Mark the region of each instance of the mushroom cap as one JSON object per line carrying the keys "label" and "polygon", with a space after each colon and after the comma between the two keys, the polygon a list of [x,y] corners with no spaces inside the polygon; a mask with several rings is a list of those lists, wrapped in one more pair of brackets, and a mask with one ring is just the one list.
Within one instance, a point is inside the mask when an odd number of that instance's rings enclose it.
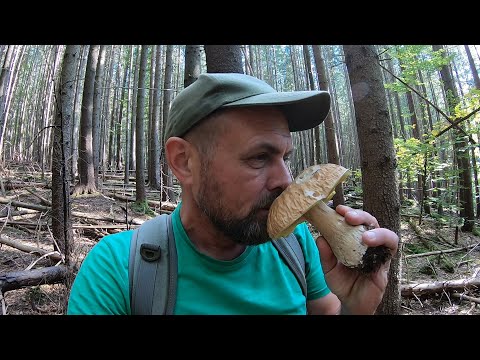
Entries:
{"label": "mushroom cap", "polygon": [[285,236],[291,233],[299,223],[305,221],[303,215],[319,201],[329,201],[335,193],[335,187],[350,175],[350,171],[342,166],[330,163],[325,164],[314,165],[303,170],[287,188],[275,200],[270,208],[267,223],[267,228],[270,238],[275,239]]}

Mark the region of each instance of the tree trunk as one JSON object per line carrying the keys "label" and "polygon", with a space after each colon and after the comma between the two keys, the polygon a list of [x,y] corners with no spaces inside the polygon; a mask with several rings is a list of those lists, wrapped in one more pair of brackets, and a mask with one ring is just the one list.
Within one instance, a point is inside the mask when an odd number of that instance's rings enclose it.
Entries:
{"label": "tree trunk", "polygon": [[[162,138],[165,133],[166,120],[167,121],[170,105],[172,98],[172,78],[173,68],[172,63],[173,49],[173,45],[167,45],[166,50],[163,96],[162,133]],[[172,187],[173,184],[168,165],[166,160],[164,148],[164,139],[162,139],[162,150],[161,157],[162,161],[161,168],[162,177],[161,192],[161,202],[170,201],[174,201]]]}
{"label": "tree trunk", "polygon": [[4,61],[0,70],[0,153],[3,148],[3,137],[5,129],[6,109],[6,99],[8,91],[8,86],[12,70],[11,67],[15,45],[8,45],[5,56]]}
{"label": "tree trunk", "polygon": [[[382,76],[374,46],[368,45],[344,45],[344,51],[351,87],[356,117],[356,121],[359,140],[364,200],[364,210],[375,216],[381,226],[400,234],[400,208],[398,191],[392,191],[398,188],[396,177],[396,160],[393,142],[392,126],[389,118],[385,92]],[[400,314],[400,280],[401,268],[400,245],[397,254],[392,260],[385,294],[380,305],[376,311],[380,314]]]}
{"label": "tree trunk", "polygon": [[76,85],[75,79],[76,75],[77,64],[81,54],[81,45],[67,45],[64,55],[61,75],[58,82],[56,98],[57,102],[55,119],[53,155],[52,160],[52,233],[59,247],[54,246],[55,250],[65,255],[65,264],[69,267],[72,241],[73,237],[70,214],[71,210],[70,203],[70,165],[71,143],[72,139],[71,134],[74,115],[74,104]]}
{"label": "tree trunk", "polygon": [[207,65],[207,73],[244,73],[242,61],[242,54],[240,45],[204,45],[205,52]]}
{"label": "tree trunk", "polygon": [[135,60],[133,86],[132,84],[133,92],[132,107],[131,114],[132,112],[131,124],[130,129],[131,127],[130,138],[130,152],[129,150],[130,158],[130,170],[135,170],[136,168],[136,125],[137,103],[138,83],[140,54],[139,53],[138,47],[134,47],[134,54],[135,52],[134,58]]}
{"label": "tree trunk", "polygon": [[[327,154],[328,162],[340,165],[338,150],[337,146],[336,129],[335,123],[333,117],[332,111],[330,111],[324,121],[325,132],[327,144]],[[319,90],[328,91],[329,86],[326,74],[325,66],[320,46],[318,45],[313,45],[313,51],[319,84]],[[335,190],[335,194],[333,198],[333,203],[335,207],[340,204],[344,204],[344,193],[342,184],[339,184]]]}
{"label": "tree trunk", "polygon": [[127,74],[124,79],[124,87],[128,88],[127,92],[126,109],[127,117],[126,115],[125,130],[125,155],[124,178],[124,184],[129,184],[130,178],[130,161],[131,157],[130,152],[130,134],[132,130],[130,125],[129,112],[129,106],[131,99],[131,87],[129,86],[133,65],[134,58],[133,55],[133,46],[129,46],[129,63],[127,67]]}
{"label": "tree trunk", "polygon": [[191,84],[198,78],[201,72],[201,51],[202,45],[186,45],[185,50],[185,58],[184,81],[184,88],[188,87]]}
{"label": "tree trunk", "polygon": [[[459,130],[455,130],[457,141],[454,142],[454,147],[458,162],[459,178],[459,188],[460,216],[463,218],[464,222],[461,231],[472,232],[475,220],[474,213],[472,183],[470,160],[469,152],[464,150],[468,148],[468,141],[464,135]],[[449,109],[449,115],[454,117],[454,107],[458,104],[459,100],[450,67],[448,65],[444,65],[440,71],[441,79],[442,79],[447,97],[447,101]],[[439,51],[443,49],[443,45],[433,45],[432,47],[434,51]],[[444,51],[441,56],[445,56]]]}
{"label": "tree trunk", "polygon": [[160,130],[161,112],[162,108],[161,104],[162,98],[162,80],[161,76],[162,72],[162,47],[158,45],[156,51],[155,78],[155,87],[153,95],[153,121],[152,144],[152,150],[151,154],[152,158],[152,177],[149,181],[151,188],[157,189],[161,189],[160,164],[160,140],[163,136]]}
{"label": "tree trunk", "polygon": [[98,60],[95,77],[94,93],[93,98],[92,127],[92,139],[93,161],[95,185],[98,189],[99,185],[98,176],[99,171],[100,147],[100,129],[101,123],[102,101],[102,97],[104,78],[105,61],[106,51],[106,46],[100,45]]}
{"label": "tree trunk", "polygon": [[138,84],[137,107],[136,130],[136,201],[139,205],[146,201],[145,179],[145,156],[144,152],[145,142],[144,126],[145,100],[145,90],[146,76],[147,58],[148,46],[141,45],[140,59],[139,80]]}
{"label": "tree trunk", "polygon": [[464,45],[468,60],[471,72],[474,79],[475,88],[480,90],[480,80],[478,72],[476,68],[476,66],[472,56],[468,45]]}
{"label": "tree trunk", "polygon": [[98,61],[99,51],[100,45],[91,45],[89,49],[83,94],[80,124],[79,150],[78,167],[79,181],[76,186],[74,191],[75,195],[87,193],[93,193],[96,191],[93,162],[92,135],[92,126],[93,104],[94,89],[96,69]]}

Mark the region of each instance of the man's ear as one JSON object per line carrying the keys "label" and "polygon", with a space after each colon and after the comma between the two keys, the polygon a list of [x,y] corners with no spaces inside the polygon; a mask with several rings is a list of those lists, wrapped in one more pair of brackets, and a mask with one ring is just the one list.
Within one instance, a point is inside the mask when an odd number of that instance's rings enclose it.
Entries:
{"label": "man's ear", "polygon": [[181,184],[187,184],[191,183],[193,174],[192,171],[192,157],[194,157],[194,147],[187,141],[179,137],[170,137],[165,144],[165,152],[168,165]]}

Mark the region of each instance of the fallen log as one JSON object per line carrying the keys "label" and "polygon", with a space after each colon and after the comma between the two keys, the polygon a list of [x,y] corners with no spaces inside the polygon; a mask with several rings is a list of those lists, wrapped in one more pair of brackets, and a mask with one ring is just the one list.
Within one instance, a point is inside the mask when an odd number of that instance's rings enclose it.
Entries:
{"label": "fallen log", "polygon": [[[6,198],[0,197],[0,203],[10,204],[13,206],[36,210],[44,212],[50,211],[51,209],[50,207],[41,205],[33,204],[26,203],[17,201],[13,201]],[[115,218],[111,217],[107,217],[90,213],[85,213],[76,211],[72,211],[70,215],[74,216],[90,219],[113,222],[126,223],[125,219]],[[129,219],[128,222],[132,224],[141,225],[144,221],[140,219]]]}
{"label": "fallen log", "polygon": [[51,201],[45,198],[39,194],[38,194],[34,191],[28,188],[24,189],[26,190],[31,194],[38,198],[44,205],[51,207],[52,205]]}
{"label": "fallen log", "polygon": [[[157,208],[160,207],[160,209],[164,211],[174,211],[177,205],[173,203],[167,202],[163,202],[161,206],[161,208],[160,205],[160,201],[148,200],[147,198],[147,203],[151,206],[157,207]],[[110,192],[105,192],[105,195],[124,201],[134,202],[137,200],[133,197],[131,197]]]}
{"label": "fallen log", "polygon": [[47,284],[54,284],[63,282],[66,278],[68,272],[66,267],[63,264],[58,266],[54,266],[31,270],[11,272],[4,274],[0,274],[0,292],[4,294],[9,291],[31,286],[35,286]]}
{"label": "fallen log", "polygon": [[477,298],[473,297],[463,294],[458,293],[454,293],[453,292],[452,297],[459,298],[461,300],[463,300],[464,299],[469,301],[472,302],[480,304],[480,298]]}
{"label": "fallen log", "polygon": [[401,297],[408,297],[421,296],[429,294],[438,293],[444,291],[458,290],[462,290],[470,288],[475,288],[480,287],[480,278],[472,278],[468,279],[453,280],[445,281],[441,281],[430,283],[415,284],[401,285]]}
{"label": "fallen log", "polygon": [[37,214],[38,210],[29,209],[21,210],[12,210],[11,208],[7,207],[3,208],[0,212],[0,220],[6,218],[10,217],[21,216],[29,214]]}
{"label": "fallen log", "polygon": [[[40,248],[27,245],[15,240],[7,239],[1,236],[0,237],[0,243],[28,253],[37,254],[41,256],[46,254],[51,252]],[[47,256],[47,257],[52,260],[56,262],[60,261],[62,256],[58,253],[53,253]]]}
{"label": "fallen log", "polygon": [[[126,220],[121,218],[108,217],[100,215],[98,215],[90,213],[84,213],[76,211],[72,211],[71,213],[73,217],[74,216],[90,219],[94,219],[96,220],[113,222],[122,223],[126,223]],[[139,225],[143,224],[144,220],[141,219],[129,218],[127,223],[132,224]]]}
{"label": "fallen log", "polygon": [[28,182],[12,181],[6,180],[8,181],[4,181],[4,186],[5,190],[10,190],[26,188],[32,187],[39,188],[48,188],[49,186],[50,185],[44,182]]}
{"label": "fallen log", "polygon": [[416,254],[406,255],[405,258],[410,258],[427,256],[441,254],[447,253],[456,252],[464,250],[468,250],[475,247],[479,245],[480,244],[473,244],[475,245],[466,246],[466,247],[450,249],[446,250],[441,250],[428,252]]}
{"label": "fallen log", "polygon": [[23,202],[11,200],[7,198],[3,197],[0,197],[0,203],[9,204],[13,205],[12,206],[30,209],[45,212],[50,210],[50,207],[36,204],[25,203]]}

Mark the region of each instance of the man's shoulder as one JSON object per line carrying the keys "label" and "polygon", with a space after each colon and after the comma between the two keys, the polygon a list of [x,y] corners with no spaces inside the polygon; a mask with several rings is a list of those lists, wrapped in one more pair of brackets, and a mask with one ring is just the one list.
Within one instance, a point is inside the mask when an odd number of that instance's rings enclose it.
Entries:
{"label": "man's shoulder", "polygon": [[129,251],[131,239],[133,234],[133,230],[127,230],[116,233],[107,235],[100,239],[98,243],[94,247],[91,251],[96,253],[101,252],[117,253],[120,252],[122,253],[128,250]]}

